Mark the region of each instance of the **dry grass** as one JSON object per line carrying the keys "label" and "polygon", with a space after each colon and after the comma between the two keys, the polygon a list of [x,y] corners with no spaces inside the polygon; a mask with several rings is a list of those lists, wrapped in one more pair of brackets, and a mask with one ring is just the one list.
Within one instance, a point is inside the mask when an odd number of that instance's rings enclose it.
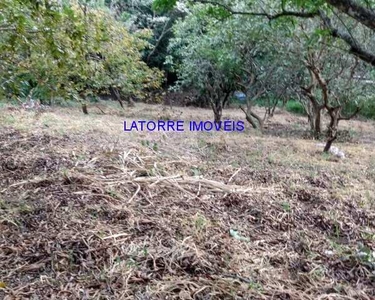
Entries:
{"label": "dry grass", "polygon": [[[0,110],[0,155],[0,282],[7,286],[0,290],[0,298],[9,299],[219,299],[375,299],[375,261],[373,252],[375,248],[375,167],[373,122],[350,121],[342,126],[351,129],[350,141],[338,144],[346,153],[347,159],[340,161],[320,153],[315,141],[303,139],[306,122],[303,118],[280,112],[270,122],[264,136],[249,129],[244,133],[174,133],[123,133],[122,121],[140,118],[211,119],[211,111],[185,108],[172,109],[142,104],[123,113],[112,107],[109,115],[92,114],[86,117],[74,109],[53,110],[42,114],[5,109]],[[239,111],[227,110],[225,116],[237,119],[243,118]]]}

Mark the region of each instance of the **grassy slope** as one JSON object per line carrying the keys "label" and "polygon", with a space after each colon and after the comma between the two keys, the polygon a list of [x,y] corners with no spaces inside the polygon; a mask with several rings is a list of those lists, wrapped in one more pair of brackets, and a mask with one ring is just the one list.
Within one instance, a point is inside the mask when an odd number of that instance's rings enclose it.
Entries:
{"label": "grassy slope", "polygon": [[[264,136],[249,129],[244,133],[122,133],[122,121],[140,118],[211,119],[211,111],[184,108],[168,109],[157,106],[140,105],[122,113],[111,107],[106,115],[95,114],[98,110],[90,109],[94,113],[86,117],[74,109],[57,109],[41,114],[3,108],[0,112],[0,154],[0,280],[8,286],[0,292],[0,297],[29,297],[34,294],[50,299],[53,295],[58,298],[161,299],[370,299],[374,297],[374,259],[366,250],[375,250],[375,165],[373,123],[353,121],[343,124],[351,133],[353,141],[336,145],[345,151],[347,159],[339,161],[332,157],[321,154],[315,142],[301,138],[306,125],[305,118],[279,112],[271,121]],[[228,109],[226,116],[236,119],[243,118],[240,112]],[[231,228],[250,242],[238,240],[229,234]]]}

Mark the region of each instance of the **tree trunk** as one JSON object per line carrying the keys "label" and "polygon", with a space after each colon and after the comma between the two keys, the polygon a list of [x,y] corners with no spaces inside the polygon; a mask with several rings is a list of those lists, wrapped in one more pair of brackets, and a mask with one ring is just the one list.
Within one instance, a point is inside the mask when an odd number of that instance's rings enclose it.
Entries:
{"label": "tree trunk", "polygon": [[328,138],[325,146],[323,152],[329,152],[330,148],[331,148],[332,144],[336,138],[336,136],[335,136],[331,138]]}
{"label": "tree trunk", "polygon": [[308,65],[307,65],[311,78],[311,82],[312,84],[308,87],[301,86],[303,96],[304,95],[308,100],[308,104],[307,102],[304,106],[306,111],[309,116],[310,127],[313,134],[315,138],[319,138],[319,137],[321,133],[321,112],[324,108],[324,105],[320,105],[315,95],[313,94],[314,88],[315,77],[313,72],[310,70]]}
{"label": "tree trunk", "polygon": [[256,124],[252,118],[250,114],[249,114],[244,110],[242,106],[240,106],[240,109],[245,113],[245,117],[246,119],[251,125],[254,129],[257,129],[257,125]]}
{"label": "tree trunk", "polygon": [[262,118],[257,115],[257,114],[252,111],[252,106],[253,102],[251,101],[247,101],[247,111],[245,112],[246,116],[252,119],[251,117],[255,118],[258,122],[258,127],[257,124],[255,128],[258,128],[259,126],[260,131],[263,132],[263,126],[264,122]]}
{"label": "tree trunk", "polygon": [[312,107],[312,108],[309,109],[305,107],[306,112],[307,110],[308,115],[308,119],[310,126],[311,132],[312,130],[313,135],[316,139],[320,137],[321,133],[321,112],[323,108],[311,103]]}
{"label": "tree trunk", "polygon": [[314,126],[313,131],[315,138],[319,138],[319,137],[321,133],[321,112],[322,108],[316,107],[314,109]]}
{"label": "tree trunk", "polygon": [[308,120],[310,127],[311,132],[315,131],[314,130],[314,119],[312,114],[308,113]]}
{"label": "tree trunk", "polygon": [[212,107],[214,114],[214,121],[215,123],[219,123],[220,122],[222,117],[223,103],[220,98],[221,97],[218,97],[214,100],[213,101],[211,97],[210,99],[211,107]]}
{"label": "tree trunk", "polygon": [[220,105],[216,106],[216,107],[214,111],[214,121],[215,123],[219,123],[221,121],[222,115],[222,107],[223,106]]}
{"label": "tree trunk", "polygon": [[135,107],[135,103],[133,99],[131,98],[133,97],[129,97],[128,102],[128,106],[131,107]]}
{"label": "tree trunk", "polygon": [[262,118],[253,112],[251,111],[250,113],[252,117],[254,117],[258,122],[260,131],[263,133],[264,129],[264,123]]}
{"label": "tree trunk", "polygon": [[121,98],[120,94],[117,88],[111,87],[111,91],[116,98],[120,105],[123,110],[124,108]]}
{"label": "tree trunk", "polygon": [[271,109],[270,114],[269,112],[269,117],[272,118],[273,118],[275,112],[278,102],[275,102],[275,103]]}
{"label": "tree trunk", "polygon": [[[262,133],[264,129],[264,122],[261,117],[258,116],[258,115],[251,111],[251,106],[248,106],[246,112],[240,105],[240,109],[245,113],[246,120],[251,124],[251,126],[255,129],[259,128]],[[257,120],[258,124],[257,126],[256,122],[252,119],[254,118]]]}
{"label": "tree trunk", "polygon": [[340,114],[340,109],[338,108],[331,108],[333,109],[328,109],[328,110],[330,117],[330,123],[328,127],[327,136],[327,140],[326,144],[324,148],[324,152],[329,152],[333,142],[337,139],[337,133],[339,120]]}
{"label": "tree trunk", "polygon": [[85,103],[83,103],[81,107],[82,107],[82,112],[87,115],[90,113],[88,113],[87,104]]}

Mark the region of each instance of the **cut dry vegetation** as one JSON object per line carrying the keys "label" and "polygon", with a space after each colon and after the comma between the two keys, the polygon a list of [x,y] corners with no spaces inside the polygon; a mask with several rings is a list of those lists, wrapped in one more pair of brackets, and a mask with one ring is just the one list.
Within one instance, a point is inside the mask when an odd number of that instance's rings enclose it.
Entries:
{"label": "cut dry vegetation", "polygon": [[[16,111],[5,108],[0,111],[0,172],[0,287],[0,298],[11,299],[314,299],[375,299],[375,163],[373,123],[354,121],[348,123],[353,138],[337,145],[347,155],[342,161],[321,152],[315,141],[301,138],[307,124],[305,118],[279,112],[271,120],[263,136],[248,129],[243,133],[216,132],[212,133],[172,133],[122,132],[122,121],[138,118],[161,119],[168,114],[171,119],[209,119],[211,111],[201,110],[198,117],[195,109],[182,108],[170,110],[159,106],[138,105],[121,116],[92,114],[85,116],[70,109],[49,111],[39,115],[32,112]],[[300,124],[291,137],[283,134],[290,124]],[[227,118],[241,119],[241,112],[226,110]]]}

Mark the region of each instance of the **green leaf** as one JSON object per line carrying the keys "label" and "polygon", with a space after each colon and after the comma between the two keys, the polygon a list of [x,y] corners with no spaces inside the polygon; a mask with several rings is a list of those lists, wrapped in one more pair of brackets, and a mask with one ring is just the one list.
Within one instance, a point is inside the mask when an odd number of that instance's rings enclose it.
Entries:
{"label": "green leaf", "polygon": [[175,7],[177,0],[154,0],[152,7],[155,11],[160,12],[172,10]]}
{"label": "green leaf", "polygon": [[238,232],[238,231],[231,229],[230,230],[230,235],[234,238],[238,240],[246,242],[250,242],[250,239],[246,237],[241,236]]}

